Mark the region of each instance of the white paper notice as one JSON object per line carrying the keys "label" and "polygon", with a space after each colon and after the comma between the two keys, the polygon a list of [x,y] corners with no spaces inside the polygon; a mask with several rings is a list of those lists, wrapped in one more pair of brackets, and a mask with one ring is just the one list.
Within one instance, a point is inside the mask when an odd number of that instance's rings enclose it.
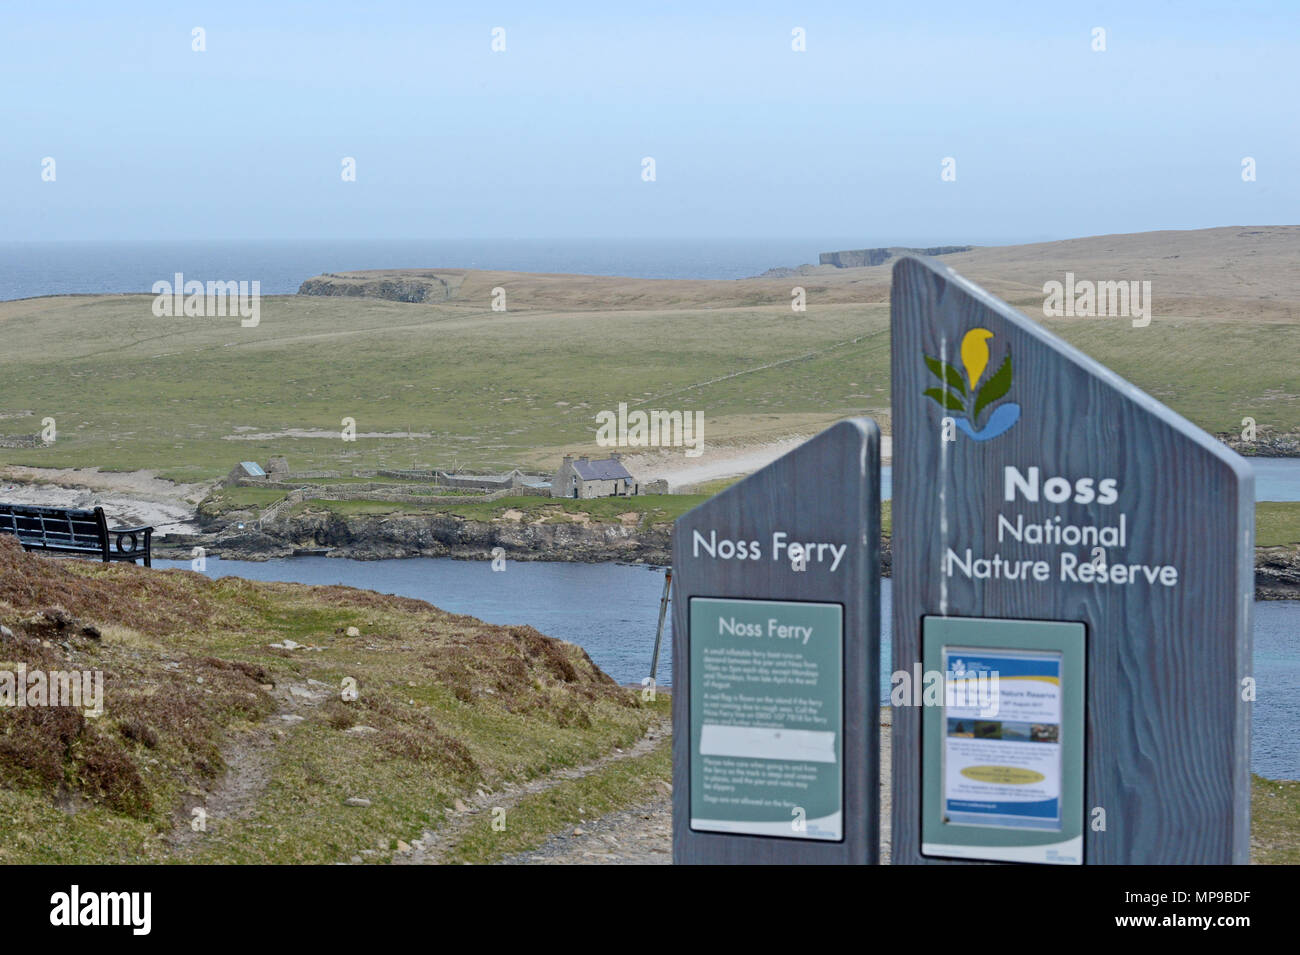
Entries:
{"label": "white paper notice", "polygon": [[1052,831],[1061,830],[1061,653],[944,648],[944,669],[950,685],[945,708],[946,731],[943,755],[944,817],[950,823]]}

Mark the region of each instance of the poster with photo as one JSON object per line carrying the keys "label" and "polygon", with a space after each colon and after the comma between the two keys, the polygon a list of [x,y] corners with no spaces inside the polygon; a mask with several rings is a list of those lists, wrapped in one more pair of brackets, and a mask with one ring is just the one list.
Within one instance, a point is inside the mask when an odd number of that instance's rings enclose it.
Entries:
{"label": "poster with photo", "polygon": [[1062,661],[1060,653],[947,647],[944,651],[944,671],[948,684],[944,715],[943,777],[944,783],[943,810],[945,823],[1053,831],[1061,830],[1061,765]]}

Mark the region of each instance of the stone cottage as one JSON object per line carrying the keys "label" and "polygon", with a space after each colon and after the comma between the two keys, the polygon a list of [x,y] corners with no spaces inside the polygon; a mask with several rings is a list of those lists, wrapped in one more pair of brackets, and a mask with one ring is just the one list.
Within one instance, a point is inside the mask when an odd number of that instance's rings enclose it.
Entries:
{"label": "stone cottage", "polygon": [[245,461],[239,463],[226,477],[224,484],[228,486],[236,486],[242,481],[256,481],[263,482],[267,480],[268,476],[262,467],[255,462]]}
{"label": "stone cottage", "polygon": [[585,499],[604,497],[633,496],[640,493],[640,488],[633,477],[621,463],[619,454],[613,454],[607,459],[590,460],[585,456],[575,458],[566,454],[561,465],[551,479],[551,496]]}

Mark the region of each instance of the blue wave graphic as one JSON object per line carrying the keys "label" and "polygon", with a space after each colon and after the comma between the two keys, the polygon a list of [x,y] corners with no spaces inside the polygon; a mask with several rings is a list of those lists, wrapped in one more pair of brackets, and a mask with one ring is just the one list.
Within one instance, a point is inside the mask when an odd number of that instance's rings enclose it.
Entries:
{"label": "blue wave graphic", "polygon": [[1008,430],[1018,421],[1020,414],[1020,406],[1016,403],[1007,403],[997,406],[990,415],[983,429],[976,431],[966,417],[955,418],[956,427],[973,440],[978,442],[987,441],[1004,433]]}

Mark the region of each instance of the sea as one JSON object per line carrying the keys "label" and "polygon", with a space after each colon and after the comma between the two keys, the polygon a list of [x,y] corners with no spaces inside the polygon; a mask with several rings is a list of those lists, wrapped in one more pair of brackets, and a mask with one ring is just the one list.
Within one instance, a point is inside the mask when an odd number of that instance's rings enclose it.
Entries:
{"label": "sea", "polygon": [[860,239],[828,237],[824,239],[590,240],[479,239],[475,240],[127,241],[0,242],[0,301],[60,294],[148,293],[156,281],[171,281],[176,272],[205,281],[260,281],[261,295],[295,294],[303,281],[326,272],[406,268],[456,268],[680,279],[740,279],[758,275],[771,268],[815,264],[820,252],[875,246]]}

